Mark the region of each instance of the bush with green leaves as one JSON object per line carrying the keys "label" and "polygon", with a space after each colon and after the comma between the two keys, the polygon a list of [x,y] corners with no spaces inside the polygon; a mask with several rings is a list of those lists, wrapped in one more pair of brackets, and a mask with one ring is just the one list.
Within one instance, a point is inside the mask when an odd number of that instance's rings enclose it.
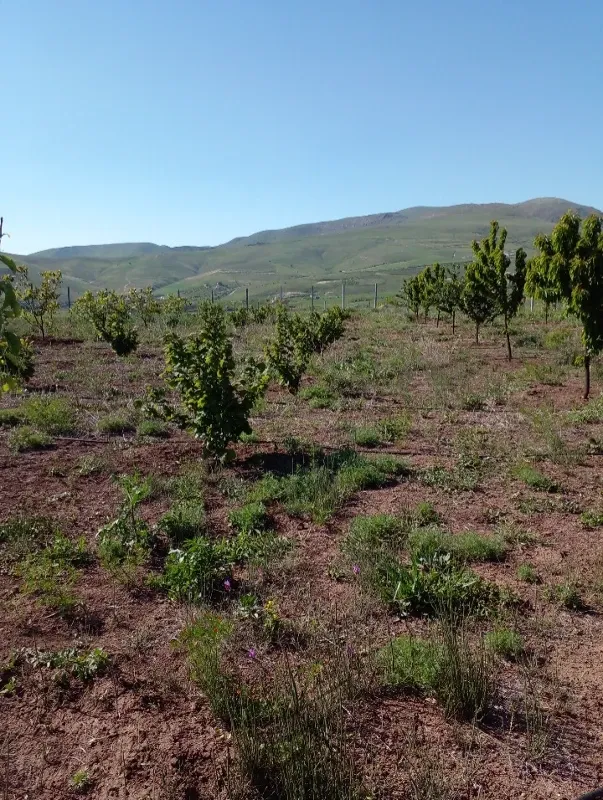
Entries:
{"label": "bush with green leaves", "polygon": [[314,353],[321,353],[331,344],[343,336],[346,312],[337,307],[333,307],[321,314],[313,312],[306,318],[298,314],[290,313],[282,303],[277,309],[276,315],[275,336],[265,348],[265,353],[267,364],[280,383],[292,393],[298,392],[302,377],[306,373],[311,357]]}
{"label": "bush with green leaves", "polygon": [[19,375],[21,368],[21,352],[24,342],[9,328],[12,323],[21,313],[21,306],[17,297],[13,283],[14,277],[17,273],[17,265],[13,260],[4,254],[0,253],[0,263],[9,270],[12,274],[0,276],[0,391],[6,391],[16,388],[19,384]]}
{"label": "bush with green leaves", "polygon": [[30,280],[28,267],[23,265],[17,268],[17,293],[23,308],[23,312],[25,317],[44,339],[53,321],[54,316],[59,309],[60,288],[62,281],[62,274],[60,270],[51,271],[47,270],[40,272],[40,285],[36,284]]}
{"label": "bush with green leaves", "polygon": [[161,301],[160,306],[161,314],[164,320],[165,324],[168,328],[176,328],[181,321],[186,309],[186,302],[185,298],[175,295],[169,295]]}
{"label": "bush with green leaves", "polygon": [[127,294],[127,302],[133,311],[143,323],[145,328],[151,324],[154,318],[160,314],[162,309],[159,301],[155,298],[152,287],[138,288],[132,287]]}
{"label": "bush with green leaves", "polygon": [[132,310],[127,298],[112,290],[101,290],[96,293],[86,291],[73,305],[72,312],[92,324],[98,337],[109,344],[117,355],[125,356],[135,351],[138,345],[138,334],[132,319]]}
{"label": "bush with green leaves", "polygon": [[167,555],[160,584],[171,599],[181,602],[198,603],[224,588],[224,584],[231,572],[235,559],[232,545],[227,539],[211,540],[203,535],[184,542],[181,548],[173,550]]}
{"label": "bush with green leaves", "polygon": [[165,390],[151,390],[142,406],[149,415],[173,422],[181,428],[191,431],[202,443],[204,456],[223,459],[232,455],[228,444],[238,440],[242,433],[251,433],[249,418],[255,404],[265,392],[268,378],[263,365],[250,359],[245,362],[238,376],[231,340],[227,334],[225,314],[221,306],[208,304],[202,319],[203,328],[197,334],[185,339],[173,333],[166,335],[165,348],[166,368],[163,375],[168,387],[177,393],[179,401],[177,407],[169,401]]}

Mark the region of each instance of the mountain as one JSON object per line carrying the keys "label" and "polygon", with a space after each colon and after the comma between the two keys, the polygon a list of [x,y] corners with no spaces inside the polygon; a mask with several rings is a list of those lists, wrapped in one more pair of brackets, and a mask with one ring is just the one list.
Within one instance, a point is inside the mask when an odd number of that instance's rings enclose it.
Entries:
{"label": "mountain", "polygon": [[169,293],[180,290],[188,294],[208,295],[213,287],[237,301],[243,298],[247,286],[253,299],[262,299],[283,290],[308,293],[312,284],[320,297],[338,292],[341,281],[345,279],[349,298],[363,298],[371,294],[376,281],[382,294],[397,292],[402,278],[426,263],[460,261],[471,259],[471,240],[487,235],[490,220],[495,218],[509,231],[508,244],[510,249],[522,246],[531,251],[536,233],[549,231],[561,215],[571,208],[582,216],[602,211],[559,198],[537,198],[516,204],[468,204],[445,207],[415,207],[397,211],[300,225],[278,230],[265,230],[246,237],[239,237],[217,247],[170,247],[147,243],[130,243],[58,248],[15,257],[29,265],[33,275],[43,269],[61,269],[74,297],[88,289],[152,285],[158,292]]}

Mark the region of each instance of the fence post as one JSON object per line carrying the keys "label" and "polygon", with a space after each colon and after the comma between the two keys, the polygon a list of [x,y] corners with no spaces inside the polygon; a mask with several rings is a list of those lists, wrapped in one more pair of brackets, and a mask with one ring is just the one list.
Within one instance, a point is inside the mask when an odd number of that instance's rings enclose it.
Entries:
{"label": "fence post", "polygon": [[377,308],[378,287],[378,286],[377,282],[376,284],[375,282],[374,289],[374,296],[373,309],[376,310]]}
{"label": "fence post", "polygon": [[180,294],[180,289],[178,289],[177,292],[177,296],[179,299],[181,295]]}
{"label": "fence post", "polygon": [[343,311],[345,308],[345,281],[342,281],[341,300],[341,307]]}
{"label": "fence post", "polygon": [[67,292],[68,308],[70,311],[71,307],[71,301],[70,286],[67,286]]}
{"label": "fence post", "polygon": [[311,308],[313,312],[314,310],[314,288],[312,285],[311,290]]}
{"label": "fence post", "polygon": [[530,312],[533,313],[534,307],[534,299],[532,296],[530,299]]}
{"label": "fence post", "polygon": [[249,307],[249,290],[247,287],[245,291],[246,299],[246,308],[248,311]]}
{"label": "fence post", "polygon": [[212,288],[211,293],[211,302],[213,305],[214,301],[214,291]]}
{"label": "fence post", "polygon": [[282,305],[283,299],[283,288],[281,284],[280,289],[280,301]]}

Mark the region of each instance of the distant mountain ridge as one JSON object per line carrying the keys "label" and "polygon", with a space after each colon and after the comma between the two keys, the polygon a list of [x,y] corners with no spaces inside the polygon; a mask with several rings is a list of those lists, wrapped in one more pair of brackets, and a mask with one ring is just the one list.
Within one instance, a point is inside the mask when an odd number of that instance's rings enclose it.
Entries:
{"label": "distant mountain ridge", "polygon": [[352,292],[377,281],[387,291],[398,290],[402,277],[414,273],[422,264],[471,259],[471,241],[487,235],[490,220],[495,218],[509,230],[509,247],[524,246],[530,253],[536,233],[548,232],[563,213],[571,208],[582,216],[603,213],[595,208],[558,198],[536,198],[517,204],[496,203],[430,207],[419,206],[396,211],[303,224],[281,229],[265,230],[215,246],[187,246],[171,247],[148,242],[135,242],[54,248],[15,258],[29,265],[32,276],[46,269],[61,269],[74,297],[87,289],[112,288],[120,290],[129,286],[152,286],[157,292],[170,293],[178,290],[207,296],[215,286],[225,287],[234,301],[244,296],[244,287],[248,287],[255,297],[273,296],[282,286],[291,291],[308,292],[311,285],[345,280]]}

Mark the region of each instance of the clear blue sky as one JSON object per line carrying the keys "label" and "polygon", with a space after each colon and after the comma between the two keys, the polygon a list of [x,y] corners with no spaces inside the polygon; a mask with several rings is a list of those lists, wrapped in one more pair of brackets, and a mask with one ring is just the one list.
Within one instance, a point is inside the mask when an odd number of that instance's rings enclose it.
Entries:
{"label": "clear blue sky", "polygon": [[1,126],[0,211],[12,236],[3,247],[19,254],[53,246],[139,240],[168,244],[214,244],[262,229],[421,205],[495,201],[515,202],[535,196],[558,196],[603,208],[603,46],[603,1],[593,0],[575,4],[557,0],[170,0],[0,0]]}

